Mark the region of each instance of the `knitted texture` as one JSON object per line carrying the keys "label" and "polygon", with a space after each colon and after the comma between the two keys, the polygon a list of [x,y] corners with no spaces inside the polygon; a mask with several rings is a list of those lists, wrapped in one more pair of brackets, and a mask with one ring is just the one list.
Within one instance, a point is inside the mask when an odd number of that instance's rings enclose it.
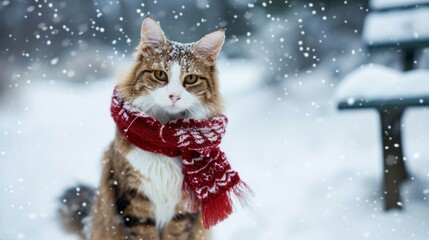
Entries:
{"label": "knitted texture", "polygon": [[207,229],[228,217],[233,212],[233,201],[237,200],[241,203],[245,203],[248,198],[252,193],[248,187],[240,178],[237,172],[231,169],[224,153],[220,150],[219,145],[225,133],[227,118],[223,114],[206,121],[191,119],[179,119],[163,124],[153,117],[141,111],[123,98],[115,87],[112,99],[111,114],[116,124],[118,129],[129,142],[143,150],[166,155],[170,157],[182,157],[183,168],[182,172],[184,177],[183,190],[184,202],[189,211],[196,211],[199,204],[201,205],[204,227]]}

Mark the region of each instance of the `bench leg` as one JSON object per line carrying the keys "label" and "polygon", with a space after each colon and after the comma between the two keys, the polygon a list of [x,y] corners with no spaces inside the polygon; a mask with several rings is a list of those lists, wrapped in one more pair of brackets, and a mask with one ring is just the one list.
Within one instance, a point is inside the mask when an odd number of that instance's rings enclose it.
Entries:
{"label": "bench leg", "polygon": [[401,119],[403,115],[404,109],[379,109],[380,114],[383,149],[383,168],[384,166],[383,193],[385,206],[385,210],[393,209],[395,208],[400,209],[402,206],[400,196],[400,185],[404,180],[408,179],[408,174],[405,166],[401,135]]}

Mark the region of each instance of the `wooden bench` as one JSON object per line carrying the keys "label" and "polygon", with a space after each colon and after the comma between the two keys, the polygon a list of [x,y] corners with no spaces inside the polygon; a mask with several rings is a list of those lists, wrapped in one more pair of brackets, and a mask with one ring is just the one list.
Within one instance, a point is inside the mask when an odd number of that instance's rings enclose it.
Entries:
{"label": "wooden bench", "polygon": [[[377,0],[370,1],[371,12],[366,16],[363,32],[363,40],[370,51],[400,51],[402,54],[402,63],[404,72],[414,69],[416,52],[418,49],[429,46],[429,27],[426,22],[421,22],[429,19],[429,0],[405,0],[401,1]],[[383,150],[383,192],[384,206],[385,210],[402,208],[403,204],[400,197],[400,184],[408,179],[409,175],[405,165],[402,140],[401,126],[402,118],[405,110],[411,107],[420,107],[429,106],[429,92],[420,96],[408,96],[396,97],[389,99],[384,98],[358,99],[353,99],[353,104],[345,98],[337,104],[339,110],[375,109],[380,116],[381,132],[381,137]],[[427,19],[422,19],[423,15]],[[406,30],[410,27],[410,31]]]}

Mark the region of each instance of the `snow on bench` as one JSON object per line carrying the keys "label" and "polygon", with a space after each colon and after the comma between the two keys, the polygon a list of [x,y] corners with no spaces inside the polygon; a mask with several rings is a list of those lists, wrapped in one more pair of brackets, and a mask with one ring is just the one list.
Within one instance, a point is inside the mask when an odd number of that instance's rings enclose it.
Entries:
{"label": "snow on bench", "polygon": [[374,49],[379,48],[391,48],[410,49],[418,47],[425,47],[429,45],[429,29],[426,24],[427,20],[429,17],[429,0],[370,0],[371,11],[366,16],[363,29],[363,39],[367,46]]}
{"label": "snow on bench", "polygon": [[384,44],[389,42],[394,43],[429,40],[429,28],[426,21],[429,19],[429,7],[427,8],[417,8],[404,11],[374,12],[368,14],[365,21],[364,27],[363,38],[366,43],[370,45]]}
{"label": "snow on bench", "polygon": [[336,97],[339,102],[346,101],[349,105],[353,105],[358,100],[362,101],[379,100],[400,99],[416,97],[418,98],[424,96],[429,97],[429,70],[421,69],[402,72],[384,66],[373,64],[365,65],[347,75],[337,88]]}
{"label": "snow on bench", "polygon": [[420,5],[429,3],[429,0],[374,0],[370,1],[370,7],[373,9],[383,9],[399,7],[407,6]]}

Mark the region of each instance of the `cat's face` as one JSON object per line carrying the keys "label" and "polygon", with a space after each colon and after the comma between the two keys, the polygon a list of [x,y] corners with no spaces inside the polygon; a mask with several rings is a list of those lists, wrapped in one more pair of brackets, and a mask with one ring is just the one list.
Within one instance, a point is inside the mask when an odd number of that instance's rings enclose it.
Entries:
{"label": "cat's face", "polygon": [[146,18],[142,24],[141,35],[141,41],[137,49],[137,56],[131,72],[119,84],[119,89],[126,98],[143,111],[164,122],[179,118],[206,119],[220,114],[222,110],[222,103],[218,87],[218,82],[215,64],[216,59],[224,41],[224,31],[217,31],[207,35],[195,43],[184,44],[168,41],[158,24],[152,18]]}

